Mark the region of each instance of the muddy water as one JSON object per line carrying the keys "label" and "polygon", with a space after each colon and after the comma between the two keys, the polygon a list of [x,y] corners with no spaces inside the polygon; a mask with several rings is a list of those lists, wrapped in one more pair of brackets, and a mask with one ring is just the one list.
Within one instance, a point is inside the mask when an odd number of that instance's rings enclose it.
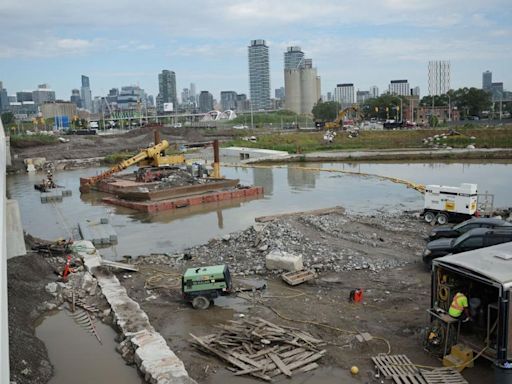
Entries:
{"label": "muddy water", "polygon": [[[124,208],[105,205],[101,202],[102,194],[96,193],[79,196],[79,176],[90,176],[98,173],[99,169],[86,169],[55,173],[55,177],[58,183],[73,191],[73,195],[56,204],[41,204],[39,194],[32,186],[42,178],[41,174],[9,176],[7,182],[10,195],[19,201],[24,229],[33,235],[50,240],[62,237],[69,237],[79,219],[108,216],[118,233],[119,245],[101,251],[105,257],[117,259],[124,255],[137,256],[141,254],[171,252],[206,242],[211,238],[245,228],[254,223],[255,217],[283,212],[314,209],[341,205],[352,211],[370,213],[408,209],[421,209],[423,202],[421,194],[403,186],[372,177],[365,177],[288,168],[268,169],[227,168],[221,170],[227,178],[239,178],[242,183],[264,186],[265,194],[261,199],[208,204],[198,207],[191,207],[149,215]],[[300,163],[305,166],[346,169],[403,178],[417,183],[455,185],[464,182],[478,183],[480,192],[488,191],[495,194],[495,207],[512,207],[512,196],[509,192],[512,178],[512,164],[506,162],[486,163],[387,163]]]}
{"label": "muddy water", "polygon": [[36,330],[37,337],[43,341],[47,347],[49,358],[54,367],[54,376],[48,384],[73,384],[108,383],[140,384],[145,382],[138,375],[136,369],[125,364],[124,360],[115,350],[115,341],[116,333],[112,328],[100,322],[96,322],[96,328],[101,340],[102,344],[91,334],[74,321],[65,309],[44,319]]}

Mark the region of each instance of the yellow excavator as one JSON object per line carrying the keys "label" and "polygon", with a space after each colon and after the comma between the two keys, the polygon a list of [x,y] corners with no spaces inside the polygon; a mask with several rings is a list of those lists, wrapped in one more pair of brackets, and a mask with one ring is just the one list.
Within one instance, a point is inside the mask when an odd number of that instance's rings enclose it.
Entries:
{"label": "yellow excavator", "polygon": [[338,115],[334,121],[330,122],[325,122],[325,129],[338,129],[343,128],[343,120],[347,113],[352,111],[356,113],[356,115],[359,115],[359,110],[356,105],[352,105],[342,110],[338,113]]}
{"label": "yellow excavator", "polygon": [[[91,188],[100,181],[110,177],[114,174],[123,170],[133,165],[137,164],[150,167],[157,167],[186,164],[184,155],[164,155],[164,151],[170,146],[167,140],[160,141],[159,138],[157,143],[153,146],[142,150],[134,156],[128,159],[122,161],[111,168],[96,176],[85,178],[80,178],[80,192],[89,192]],[[155,133],[155,139],[158,137]]]}

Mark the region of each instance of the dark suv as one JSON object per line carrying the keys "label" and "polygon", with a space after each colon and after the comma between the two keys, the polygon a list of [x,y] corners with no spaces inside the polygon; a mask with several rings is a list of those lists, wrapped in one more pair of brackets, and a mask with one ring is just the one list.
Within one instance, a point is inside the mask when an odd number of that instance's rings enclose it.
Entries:
{"label": "dark suv", "polygon": [[444,256],[448,254],[453,254],[490,246],[512,241],[512,227],[501,227],[492,229],[486,228],[475,228],[456,238],[441,238],[436,240],[430,241],[427,245],[422,257],[424,262],[430,265],[432,260],[438,257]]}
{"label": "dark suv", "polygon": [[454,226],[441,226],[433,228],[433,229],[429,236],[429,240],[434,240],[440,238],[447,237],[452,238],[457,237],[463,234],[472,229],[479,228],[512,227],[512,223],[500,219],[494,218],[473,218],[468,220]]}

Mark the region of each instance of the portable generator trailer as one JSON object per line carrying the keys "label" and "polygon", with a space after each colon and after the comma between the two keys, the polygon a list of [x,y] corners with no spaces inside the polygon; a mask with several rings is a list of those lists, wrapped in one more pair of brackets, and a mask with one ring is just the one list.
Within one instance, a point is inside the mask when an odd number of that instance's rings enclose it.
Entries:
{"label": "portable generator trailer", "polygon": [[195,309],[207,309],[216,297],[230,294],[232,290],[232,281],[229,269],[227,265],[212,266],[192,268],[187,269],[182,278],[182,291],[184,299],[192,304]]}
{"label": "portable generator trailer", "polygon": [[[480,352],[482,357],[489,359],[495,364],[496,383],[512,383],[512,242],[497,245],[435,259],[432,264],[431,297],[431,307],[428,311],[430,315],[430,335],[426,340],[426,347],[432,351],[442,351],[441,355],[446,359],[448,350],[453,352],[453,346],[458,345],[455,349],[460,350],[461,346],[472,351],[475,356]],[[464,323],[452,319],[447,313],[455,294],[464,288],[467,288],[471,321]]]}
{"label": "portable generator trailer", "polygon": [[425,186],[424,203],[424,208],[422,215],[427,223],[437,223],[444,225],[450,222],[461,222],[470,218],[477,214],[478,204],[477,184],[462,183],[459,187],[432,185]]}

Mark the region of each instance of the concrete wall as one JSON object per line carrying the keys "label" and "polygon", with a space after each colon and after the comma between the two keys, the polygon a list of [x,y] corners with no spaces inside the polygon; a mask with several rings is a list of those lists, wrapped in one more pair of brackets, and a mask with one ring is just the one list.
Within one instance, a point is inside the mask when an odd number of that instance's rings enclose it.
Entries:
{"label": "concrete wall", "polygon": [[26,249],[24,239],[23,230],[19,208],[17,201],[7,199],[5,202],[5,210],[6,224],[5,229],[7,241],[7,259],[18,256],[26,255]]}
{"label": "concrete wall", "polygon": [[0,119],[0,384],[8,384],[10,380],[9,359],[8,328],[8,313],[7,280],[7,257],[6,234],[6,217],[5,213],[6,193],[6,144],[3,126]]}

